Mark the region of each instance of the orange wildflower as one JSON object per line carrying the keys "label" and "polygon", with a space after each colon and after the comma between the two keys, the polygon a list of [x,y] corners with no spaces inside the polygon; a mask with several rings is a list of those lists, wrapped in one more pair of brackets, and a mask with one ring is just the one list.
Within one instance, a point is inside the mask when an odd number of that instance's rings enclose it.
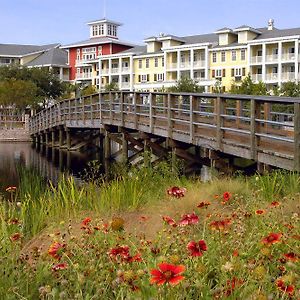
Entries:
{"label": "orange wildflower", "polygon": [[185,267],[182,265],[175,265],[166,263],[162,263],[158,265],[158,269],[154,269],[150,272],[152,276],[151,280],[149,281],[153,284],[161,285],[165,283],[169,283],[172,285],[176,285],[182,281],[185,277],[181,275],[185,270]]}

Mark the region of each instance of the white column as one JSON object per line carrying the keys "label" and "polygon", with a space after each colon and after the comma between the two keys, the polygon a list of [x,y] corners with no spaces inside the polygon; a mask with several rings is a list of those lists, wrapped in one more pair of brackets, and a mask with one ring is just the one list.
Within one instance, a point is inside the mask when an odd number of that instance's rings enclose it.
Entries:
{"label": "white column", "polygon": [[[251,50],[251,45],[248,44],[247,47],[247,64],[248,74],[249,72],[251,77],[252,75],[251,64],[251,60],[252,52],[251,54],[252,48]],[[248,75],[247,72],[246,75]]]}
{"label": "white column", "polygon": [[295,80],[298,81],[299,77],[299,40],[296,40],[295,43]]}
{"label": "white column", "polygon": [[209,80],[209,76],[210,78],[209,73],[209,54],[208,47],[206,47],[205,50],[205,79],[208,80]]}
{"label": "white column", "polygon": [[61,80],[65,79],[63,77],[63,69],[61,66],[59,70],[60,71],[59,76],[60,80]]}
{"label": "white column", "polygon": [[164,65],[163,69],[164,71],[163,70],[164,74],[164,81],[167,81],[167,52],[164,51]]}
{"label": "white column", "polygon": [[119,77],[119,87],[121,90],[122,86],[122,74],[121,76],[122,70],[122,59],[120,56],[118,65]]}
{"label": "white column", "polygon": [[130,91],[133,91],[134,87],[134,82],[133,65],[134,61],[133,63],[133,56],[131,55],[129,60],[129,64],[130,80]]}
{"label": "white column", "polygon": [[108,61],[109,65],[109,83],[111,83],[111,78],[112,80],[111,76],[112,78],[111,74],[112,70],[112,60],[110,57]]}
{"label": "white column", "polygon": [[262,81],[265,82],[266,80],[266,63],[265,65],[266,59],[266,44],[262,44]]}
{"label": "white column", "polygon": [[98,73],[99,83],[99,90],[101,90],[102,86],[102,61],[103,60],[99,59],[98,63],[99,75]]}
{"label": "white column", "polygon": [[181,51],[179,50],[177,50],[177,79],[178,81],[181,77],[180,73],[180,69],[181,57],[180,58]]}
{"label": "white column", "polygon": [[281,40],[278,44],[278,85],[281,86],[282,80],[282,44]]}
{"label": "white column", "polygon": [[190,78],[193,79],[194,79],[194,49],[191,49],[190,52]]}

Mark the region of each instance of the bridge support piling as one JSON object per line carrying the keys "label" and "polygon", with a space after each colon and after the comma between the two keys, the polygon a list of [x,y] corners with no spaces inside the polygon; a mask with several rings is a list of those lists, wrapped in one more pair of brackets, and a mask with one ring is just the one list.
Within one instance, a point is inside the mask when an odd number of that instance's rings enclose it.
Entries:
{"label": "bridge support piling", "polygon": [[128,141],[127,141],[125,133],[123,131],[122,136],[122,161],[125,163],[129,162],[128,161]]}
{"label": "bridge support piling", "polygon": [[62,126],[59,126],[59,148],[63,148],[62,147],[64,143],[64,131]]}
{"label": "bridge support piling", "polygon": [[67,150],[70,150],[71,146],[71,132],[69,128],[66,128],[66,138]]}
{"label": "bridge support piling", "polygon": [[48,147],[49,143],[49,135],[48,131],[45,131],[45,143]]}
{"label": "bridge support piling", "polygon": [[51,131],[51,147],[54,148],[55,147],[56,133],[54,128],[52,128]]}

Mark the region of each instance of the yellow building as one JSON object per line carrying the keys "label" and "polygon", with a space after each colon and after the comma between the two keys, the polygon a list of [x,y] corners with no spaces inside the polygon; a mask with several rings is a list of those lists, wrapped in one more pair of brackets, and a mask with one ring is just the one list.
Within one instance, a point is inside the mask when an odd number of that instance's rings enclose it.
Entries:
{"label": "yellow building", "polygon": [[267,27],[253,28],[247,25],[243,25],[233,29],[223,28],[218,30],[213,33],[180,37],[162,33],[158,36],[150,37],[144,40],[146,46],[137,46],[125,51],[112,55],[99,58],[99,79],[97,84],[100,89],[104,89],[105,83],[116,82],[122,90],[151,91],[162,90],[176,84],[179,79],[184,77],[194,79],[199,86],[203,86],[206,91],[212,91],[217,87],[226,92],[231,88],[232,84],[238,84],[249,74],[254,82],[264,81],[268,88],[279,86],[284,82],[299,79],[299,50],[300,28],[288,29],[278,29],[274,27],[274,20],[269,20]]}

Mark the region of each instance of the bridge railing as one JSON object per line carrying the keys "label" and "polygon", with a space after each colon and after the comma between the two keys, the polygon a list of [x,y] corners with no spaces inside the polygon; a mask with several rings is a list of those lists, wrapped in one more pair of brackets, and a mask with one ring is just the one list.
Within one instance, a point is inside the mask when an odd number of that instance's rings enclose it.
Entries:
{"label": "bridge railing", "polygon": [[172,93],[118,92],[104,92],[80,98],[61,101],[33,116],[30,120],[30,133],[34,134],[61,125],[69,127],[98,127],[102,124],[121,126],[156,134],[160,134],[167,137],[198,145],[205,143],[214,149],[230,153],[243,152],[243,157],[256,160],[261,156],[273,154],[293,162],[294,169],[300,170],[300,99],[296,98],[240,95],[222,94],[193,94],[189,93],[181,94]]}

